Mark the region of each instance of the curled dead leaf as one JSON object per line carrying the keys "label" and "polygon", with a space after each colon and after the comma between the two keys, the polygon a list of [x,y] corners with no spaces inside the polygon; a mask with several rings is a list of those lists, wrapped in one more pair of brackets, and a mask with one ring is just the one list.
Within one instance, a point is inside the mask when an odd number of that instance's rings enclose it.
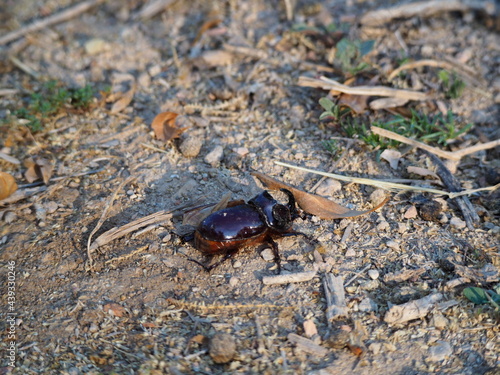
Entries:
{"label": "curled dead leaf", "polygon": [[31,183],[40,179],[47,185],[52,175],[53,170],[53,166],[51,161],[47,159],[39,157],[29,158],[24,161],[24,164],[27,169],[24,175],[27,181]]}
{"label": "curled dead leaf", "polygon": [[358,113],[362,113],[368,109],[367,101],[370,96],[362,95],[353,95],[344,93],[340,95],[338,106],[344,106],[349,107],[353,112]]}
{"label": "curled dead leaf", "polygon": [[111,109],[111,113],[115,114],[120,112],[124,110],[131,102],[133,99],[136,89],[136,84],[134,83],[129,91],[128,91],[121,96],[113,105]]}
{"label": "curled dead leaf", "polygon": [[166,142],[170,141],[172,139],[177,138],[184,132],[186,128],[181,128],[176,125],[176,120],[179,115],[178,113],[166,111],[159,114],[153,119],[152,125],[151,125],[156,137],[160,140]]}
{"label": "curled dead leaf", "polygon": [[0,200],[2,200],[8,197],[14,193],[17,189],[17,185],[13,176],[8,173],[4,172],[0,172]]}
{"label": "curled dead leaf", "polygon": [[382,203],[371,209],[366,211],[351,210],[323,197],[305,192],[290,185],[258,172],[252,172],[251,174],[256,177],[268,188],[272,190],[278,190],[284,188],[291,191],[301,209],[308,213],[321,218],[322,219],[332,219],[349,218],[367,214],[376,210],[384,205],[390,198],[385,199]]}

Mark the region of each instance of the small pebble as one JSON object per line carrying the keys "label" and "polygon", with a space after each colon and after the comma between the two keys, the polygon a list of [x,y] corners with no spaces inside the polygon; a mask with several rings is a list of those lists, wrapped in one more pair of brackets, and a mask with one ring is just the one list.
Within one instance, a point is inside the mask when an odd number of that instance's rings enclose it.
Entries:
{"label": "small pebble", "polygon": [[388,247],[392,249],[397,251],[400,250],[400,247],[398,243],[392,240],[389,240],[386,244]]}
{"label": "small pebble", "polygon": [[449,323],[448,319],[444,317],[441,313],[438,313],[434,314],[431,320],[430,325],[433,326],[438,329],[441,330],[447,327]]}
{"label": "small pebble", "polygon": [[374,355],[378,355],[380,352],[382,347],[381,343],[371,343],[368,348]]}
{"label": "small pebble", "polygon": [[229,285],[232,287],[234,287],[239,284],[239,279],[237,277],[233,276],[229,279]]}
{"label": "small pebble", "polygon": [[233,263],[233,268],[240,268],[242,265],[241,261],[237,260],[236,259]]}
{"label": "small pebble", "polygon": [[386,221],[384,220],[377,224],[377,230],[380,231],[386,231],[390,229],[390,224]]}
{"label": "small pebble", "polygon": [[345,257],[355,257],[356,255],[356,251],[352,248],[348,248],[345,254]]}
{"label": "small pebble", "polygon": [[273,249],[267,248],[263,250],[260,255],[266,261],[271,262],[269,261],[274,261],[274,254],[272,250]]}
{"label": "small pebble", "polygon": [[398,233],[403,234],[407,232],[408,230],[408,225],[407,227],[406,223],[398,223]]}
{"label": "small pebble", "polygon": [[448,342],[442,341],[437,341],[437,345],[433,346],[429,348],[429,355],[426,360],[433,361],[441,361],[452,355],[453,351],[451,346]]}
{"label": "small pebble", "polygon": [[230,334],[224,333],[216,333],[210,341],[209,346],[209,353],[212,359],[215,363],[222,364],[231,361],[234,357],[236,353],[236,344],[234,338]]}
{"label": "small pebble", "polygon": [[335,193],[341,190],[342,186],[340,182],[336,180],[330,178],[323,181],[316,190],[315,193],[322,196],[331,196],[335,195]]}
{"label": "small pebble", "polygon": [[249,152],[248,148],[244,147],[239,147],[232,150],[237,154],[242,157],[248,154]]}
{"label": "small pebble", "polygon": [[379,271],[374,269],[372,271],[372,269],[368,271],[368,274],[371,279],[374,280],[378,279],[380,275]]}
{"label": "small pebble", "polygon": [[378,307],[376,303],[372,300],[369,298],[365,298],[359,303],[358,308],[358,310],[364,312],[369,312],[376,311]]}
{"label": "small pebble", "polygon": [[318,334],[318,332],[315,324],[314,321],[313,321],[309,319],[309,320],[304,321],[303,325],[304,329],[305,336],[309,338],[313,337],[313,336]]}
{"label": "small pebble", "polygon": [[17,218],[17,216],[13,211],[9,211],[5,213],[3,219],[7,224],[13,223]]}
{"label": "small pebble", "polygon": [[377,189],[373,191],[370,196],[370,200],[373,205],[376,206],[382,203],[386,198],[386,194],[384,190],[382,189]]}
{"label": "small pebble", "polygon": [[224,150],[222,146],[218,145],[220,146],[217,146],[213,149],[205,156],[204,161],[214,167],[215,167],[219,164],[222,159]]}
{"label": "small pebble", "polygon": [[419,206],[419,214],[422,219],[428,221],[438,221],[443,208],[442,204],[434,200],[427,200]]}
{"label": "small pebble", "polygon": [[379,282],[376,280],[368,280],[366,281],[361,283],[360,286],[361,289],[369,291],[377,289],[379,286]]}
{"label": "small pebble", "polygon": [[416,218],[418,214],[417,210],[415,206],[410,206],[406,211],[404,214],[404,218],[407,219],[411,219]]}
{"label": "small pebble", "polygon": [[184,157],[196,157],[199,153],[203,144],[203,138],[197,134],[189,133],[185,133],[182,138],[179,147],[180,151]]}
{"label": "small pebble", "polygon": [[452,217],[450,221],[449,220],[450,225],[451,225],[457,228],[458,229],[462,229],[466,227],[466,222],[457,217]]}

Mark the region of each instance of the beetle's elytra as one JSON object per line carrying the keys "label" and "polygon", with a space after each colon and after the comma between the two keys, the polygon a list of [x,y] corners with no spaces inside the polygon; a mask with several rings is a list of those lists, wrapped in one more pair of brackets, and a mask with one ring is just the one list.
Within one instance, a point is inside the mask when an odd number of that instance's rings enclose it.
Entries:
{"label": "beetle's elytra", "polygon": [[209,271],[228,259],[245,246],[269,243],[273,249],[274,259],[280,272],[280,259],[278,247],[273,238],[295,235],[304,235],[300,233],[291,231],[293,221],[298,217],[294,195],[288,189],[281,189],[288,197],[288,203],[284,205],[275,200],[266,190],[262,192],[246,203],[222,209],[211,214],[202,221],[194,233],[194,247],[206,255],[224,254],[224,258],[218,262],[209,266],[193,260]]}

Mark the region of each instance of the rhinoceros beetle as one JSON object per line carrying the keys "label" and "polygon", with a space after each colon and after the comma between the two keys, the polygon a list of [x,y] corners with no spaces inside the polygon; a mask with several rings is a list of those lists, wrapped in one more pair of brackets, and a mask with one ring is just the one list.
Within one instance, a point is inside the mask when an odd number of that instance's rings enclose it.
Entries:
{"label": "rhinoceros beetle", "polygon": [[213,255],[224,254],[223,258],[218,262],[211,265],[206,265],[193,259],[191,260],[203,267],[206,271],[210,271],[237,253],[242,247],[266,243],[271,245],[279,273],[281,269],[278,247],[273,237],[278,238],[299,235],[307,236],[303,233],[291,231],[293,221],[298,217],[294,195],[288,189],[281,189],[288,197],[287,205],[281,204],[272,197],[269,192],[264,191],[245,203],[219,210],[209,215],[199,224],[194,233],[194,247],[206,255]]}

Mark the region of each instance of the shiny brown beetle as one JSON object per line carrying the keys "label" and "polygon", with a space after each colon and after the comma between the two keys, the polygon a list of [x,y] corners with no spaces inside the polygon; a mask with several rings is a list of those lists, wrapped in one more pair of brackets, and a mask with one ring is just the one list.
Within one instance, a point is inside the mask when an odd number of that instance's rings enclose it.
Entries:
{"label": "shiny brown beetle", "polygon": [[275,200],[266,190],[245,203],[222,209],[211,214],[203,220],[194,232],[194,247],[208,256],[223,254],[224,256],[220,261],[211,265],[205,265],[193,259],[189,259],[203,267],[206,271],[210,271],[238,252],[242,247],[266,243],[271,245],[276,263],[278,267],[278,273],[281,269],[278,245],[274,242],[273,237],[281,238],[285,236],[304,235],[303,233],[291,231],[293,221],[298,217],[294,195],[287,189],[281,189],[288,197],[288,203],[284,205]]}

